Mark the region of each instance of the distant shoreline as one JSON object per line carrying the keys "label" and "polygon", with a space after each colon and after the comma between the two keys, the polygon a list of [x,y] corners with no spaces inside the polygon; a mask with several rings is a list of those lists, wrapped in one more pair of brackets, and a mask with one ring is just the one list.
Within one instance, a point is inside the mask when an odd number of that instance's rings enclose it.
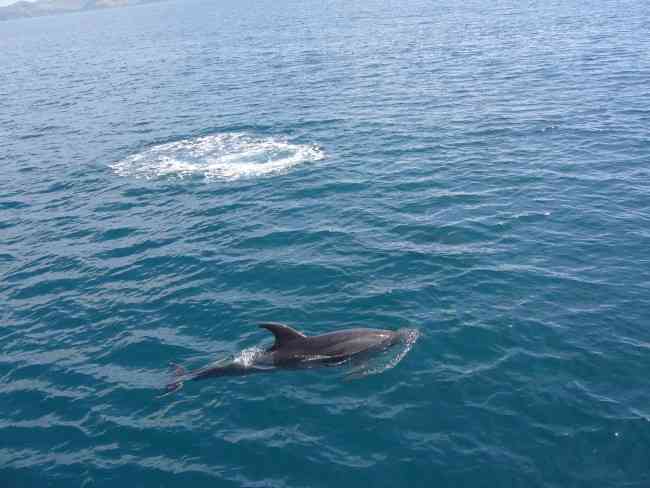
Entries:
{"label": "distant shoreline", "polygon": [[32,2],[22,0],[4,7],[0,7],[0,21],[56,15],[84,11],[106,9],[136,5],[157,2],[163,0],[39,0]]}

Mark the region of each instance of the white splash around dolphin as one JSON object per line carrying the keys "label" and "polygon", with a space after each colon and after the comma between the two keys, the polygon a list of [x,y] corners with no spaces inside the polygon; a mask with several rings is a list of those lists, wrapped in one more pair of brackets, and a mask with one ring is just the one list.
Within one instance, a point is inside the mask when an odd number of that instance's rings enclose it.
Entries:
{"label": "white splash around dolphin", "polygon": [[347,380],[358,379],[373,375],[380,374],[397,366],[408,353],[420,336],[419,330],[414,328],[404,328],[399,330],[400,340],[397,345],[372,358],[359,364],[355,365],[353,361],[349,362],[350,368],[343,377]]}

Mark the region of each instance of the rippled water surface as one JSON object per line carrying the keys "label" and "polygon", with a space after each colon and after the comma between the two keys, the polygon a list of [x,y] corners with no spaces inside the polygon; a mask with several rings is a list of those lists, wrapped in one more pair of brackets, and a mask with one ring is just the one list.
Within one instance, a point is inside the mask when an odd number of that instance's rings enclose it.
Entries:
{"label": "rippled water surface", "polygon": [[[220,1],[180,0],[128,8],[0,23],[0,485],[4,487],[320,487],[396,486],[477,487],[648,487],[650,481],[650,5],[644,1],[522,1]],[[171,360],[191,368],[270,344],[257,322],[284,321],[310,334],[357,326],[418,329],[421,335],[408,354],[359,379],[344,382],[336,369],[280,372],[189,384],[176,394],[160,398]]]}

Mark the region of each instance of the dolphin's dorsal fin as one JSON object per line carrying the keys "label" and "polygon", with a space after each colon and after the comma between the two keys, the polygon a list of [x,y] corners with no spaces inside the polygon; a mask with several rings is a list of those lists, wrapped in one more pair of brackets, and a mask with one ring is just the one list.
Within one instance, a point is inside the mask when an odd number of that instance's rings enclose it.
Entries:
{"label": "dolphin's dorsal fin", "polygon": [[261,323],[259,326],[268,330],[274,335],[275,341],[273,345],[269,350],[275,350],[287,343],[297,339],[305,338],[306,336],[302,333],[284,324],[278,323]]}

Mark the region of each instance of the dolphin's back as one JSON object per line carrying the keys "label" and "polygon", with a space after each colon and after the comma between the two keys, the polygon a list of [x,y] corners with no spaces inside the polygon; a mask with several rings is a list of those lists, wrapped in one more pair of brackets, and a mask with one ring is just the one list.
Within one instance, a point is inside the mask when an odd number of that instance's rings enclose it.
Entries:
{"label": "dolphin's back", "polygon": [[286,344],[276,352],[276,361],[281,362],[313,358],[344,359],[365,352],[390,346],[396,342],[397,336],[393,331],[376,329],[348,329],[315,336],[310,336],[294,340]]}

